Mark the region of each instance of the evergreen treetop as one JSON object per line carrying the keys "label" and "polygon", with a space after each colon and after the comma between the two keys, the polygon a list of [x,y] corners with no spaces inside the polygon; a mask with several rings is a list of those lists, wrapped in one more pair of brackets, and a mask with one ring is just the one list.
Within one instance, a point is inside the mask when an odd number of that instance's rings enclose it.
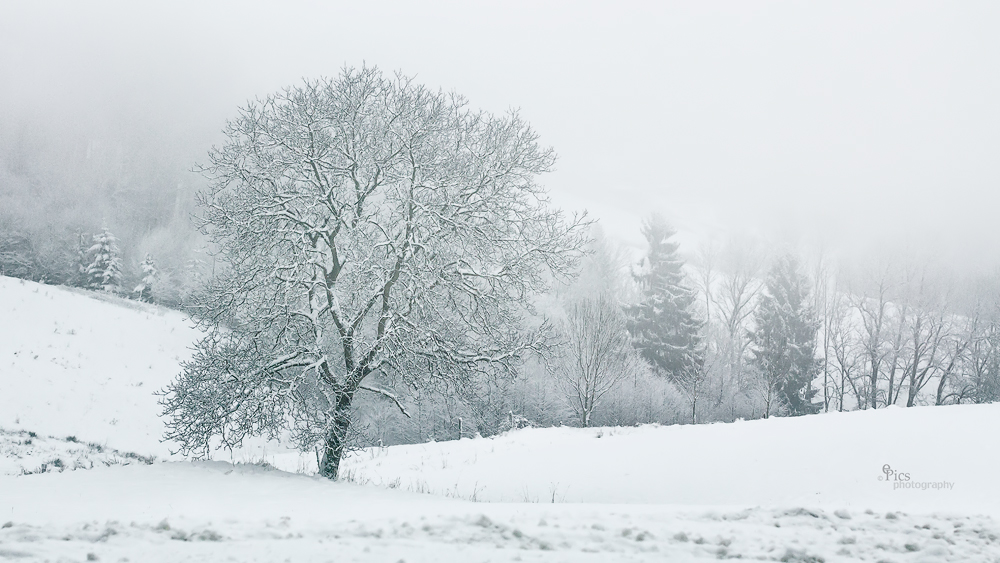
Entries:
{"label": "evergreen treetop", "polygon": [[134,288],[133,293],[137,294],[137,298],[142,301],[152,301],[151,293],[153,285],[158,280],[158,271],[151,256],[148,252],[140,266],[142,273],[142,278],[139,284]]}

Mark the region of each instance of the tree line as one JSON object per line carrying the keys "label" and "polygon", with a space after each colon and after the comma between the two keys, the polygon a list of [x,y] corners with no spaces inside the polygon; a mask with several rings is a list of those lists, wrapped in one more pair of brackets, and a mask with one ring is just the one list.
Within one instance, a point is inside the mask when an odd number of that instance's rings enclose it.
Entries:
{"label": "tree line", "polygon": [[[647,369],[671,382],[687,407],[686,422],[706,422],[889,407],[993,402],[1000,399],[1000,350],[997,337],[1000,320],[1000,293],[996,276],[964,281],[924,265],[900,261],[842,267],[840,271],[816,259],[811,270],[790,252],[769,256],[751,245],[734,241],[729,248],[695,254],[695,265],[684,266],[670,229],[661,219],[652,218],[643,226],[648,249],[639,269],[621,281],[633,281],[634,290],[614,293],[625,298],[588,297],[593,306],[616,309],[645,365],[627,364],[630,370]],[[579,425],[589,425],[596,409],[594,400],[574,409]],[[600,386],[590,385],[596,400],[604,390]],[[584,379],[586,370],[577,368],[576,377]],[[578,304],[568,310],[576,317]],[[605,381],[620,381],[610,374]]]}
{"label": "tree line", "polygon": [[738,240],[721,249],[691,253],[687,264],[668,224],[655,216],[643,225],[648,250],[639,262],[595,229],[575,282],[556,288],[539,300],[539,313],[553,321],[557,341],[545,359],[527,359],[515,378],[486,392],[466,389],[450,396],[424,392],[408,396],[419,412],[410,419],[385,418],[366,405],[359,414],[365,443],[395,443],[459,437],[457,419],[465,420],[465,435],[490,434],[521,426],[575,425],[579,426],[717,422],[851,410],[995,402],[1000,399],[1000,289],[996,276],[963,280],[915,263],[893,262],[846,265],[839,270],[815,257],[811,263],[788,252],[769,256],[761,246]]}
{"label": "tree line", "polygon": [[[161,270],[152,254],[147,251],[141,260],[127,263],[119,240],[109,228],[104,227],[92,236],[80,231],[67,240],[60,241],[64,246],[48,249],[48,253],[38,251],[35,239],[17,230],[0,230],[0,275],[53,284],[101,291],[122,297],[179,308],[183,307],[208,272],[204,262],[194,258],[188,260],[184,267],[176,270]],[[192,249],[191,255],[196,255],[197,250]]]}

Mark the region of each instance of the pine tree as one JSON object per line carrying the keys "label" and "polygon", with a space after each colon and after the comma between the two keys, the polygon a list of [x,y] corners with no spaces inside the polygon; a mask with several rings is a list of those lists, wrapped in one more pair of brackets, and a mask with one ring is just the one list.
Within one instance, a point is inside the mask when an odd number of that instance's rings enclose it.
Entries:
{"label": "pine tree", "polygon": [[111,292],[119,292],[122,280],[120,253],[115,236],[105,227],[101,232],[93,237],[94,244],[89,248],[88,253],[94,256],[87,270],[88,287]]}
{"label": "pine tree", "polygon": [[665,376],[687,394],[692,404],[692,423],[696,417],[697,401],[704,379],[704,352],[700,331],[704,323],[695,317],[694,306],[697,297],[696,292],[684,284],[683,262],[678,255],[678,244],[669,240],[676,232],[662,219],[655,216],[644,222],[642,232],[650,247],[643,263],[643,271],[635,277],[642,290],[642,299],[640,303],[629,308],[628,328],[633,337],[633,344],[659,375]]}
{"label": "pine tree", "polygon": [[88,273],[89,266],[91,262],[89,250],[91,246],[93,236],[81,232],[77,232],[74,237],[76,240],[76,254],[73,265],[71,266],[72,272],[68,279],[69,285],[76,287],[89,287],[90,277]]}
{"label": "pine tree", "polygon": [[819,362],[815,355],[817,332],[820,324],[810,305],[808,280],[798,271],[798,264],[794,257],[786,255],[777,261],[769,273],[764,294],[755,313],[754,322],[755,329],[749,332],[753,361],[761,376],[766,405],[765,417],[772,413],[775,402],[779,401],[787,407],[790,416],[817,413],[822,406],[812,402],[817,390],[812,388],[812,381],[819,369]]}
{"label": "pine tree", "polygon": [[152,289],[154,284],[158,278],[158,271],[150,254],[147,253],[140,267],[143,276],[139,285],[136,286],[133,291],[137,296],[136,298],[141,301],[152,302]]}

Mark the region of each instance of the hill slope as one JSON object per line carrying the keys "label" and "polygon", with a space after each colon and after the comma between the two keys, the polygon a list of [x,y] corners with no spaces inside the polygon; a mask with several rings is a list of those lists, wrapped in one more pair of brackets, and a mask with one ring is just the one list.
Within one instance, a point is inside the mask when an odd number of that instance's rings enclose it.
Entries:
{"label": "hill slope", "polygon": [[180,362],[190,357],[188,348],[199,334],[182,314],[153,306],[0,276],[0,427],[33,431],[41,435],[74,436],[80,440],[159,457],[169,457],[169,445],[159,443],[164,429],[154,393],[178,374]]}
{"label": "hill slope", "polygon": [[[176,311],[95,292],[46,285],[0,276],[0,430],[29,431],[43,437],[65,438],[160,459],[183,459],[170,453],[177,450],[176,444],[162,442],[164,424],[155,393],[165,387],[179,372],[200,333],[186,316]],[[248,441],[242,449],[214,452],[214,457],[238,462],[265,461],[292,471],[309,467],[312,457],[262,439]]]}

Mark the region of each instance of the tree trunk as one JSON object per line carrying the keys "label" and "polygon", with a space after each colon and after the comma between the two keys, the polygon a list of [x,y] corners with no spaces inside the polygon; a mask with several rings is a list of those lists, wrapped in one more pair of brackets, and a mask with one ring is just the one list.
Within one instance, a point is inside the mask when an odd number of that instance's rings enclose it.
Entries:
{"label": "tree trunk", "polygon": [[944,404],[944,392],[946,387],[947,377],[947,373],[942,373],[940,377],[936,392],[935,405],[939,406]]}
{"label": "tree trunk", "polygon": [[838,412],[843,412],[844,408],[844,396],[846,392],[845,381],[846,374],[841,373],[840,387],[838,405]]}
{"label": "tree trunk", "polygon": [[869,394],[870,408],[877,409],[877,396],[878,374],[878,368],[873,365],[872,371],[870,377],[870,383]]}
{"label": "tree trunk", "polygon": [[914,365],[913,374],[911,374],[906,407],[913,407],[919,390],[917,382],[916,369],[916,363],[917,359],[915,357],[914,361]]}
{"label": "tree trunk", "polygon": [[323,450],[323,454],[319,469],[319,474],[334,481],[338,478],[339,468],[346,444],[347,436],[351,421],[351,405],[353,393],[337,393],[337,403],[334,416],[334,423],[327,436]]}
{"label": "tree trunk", "polygon": [[823,397],[824,407],[824,412],[829,412],[830,397],[829,396],[829,383],[828,364],[828,360],[825,354],[824,361],[824,393]]}

